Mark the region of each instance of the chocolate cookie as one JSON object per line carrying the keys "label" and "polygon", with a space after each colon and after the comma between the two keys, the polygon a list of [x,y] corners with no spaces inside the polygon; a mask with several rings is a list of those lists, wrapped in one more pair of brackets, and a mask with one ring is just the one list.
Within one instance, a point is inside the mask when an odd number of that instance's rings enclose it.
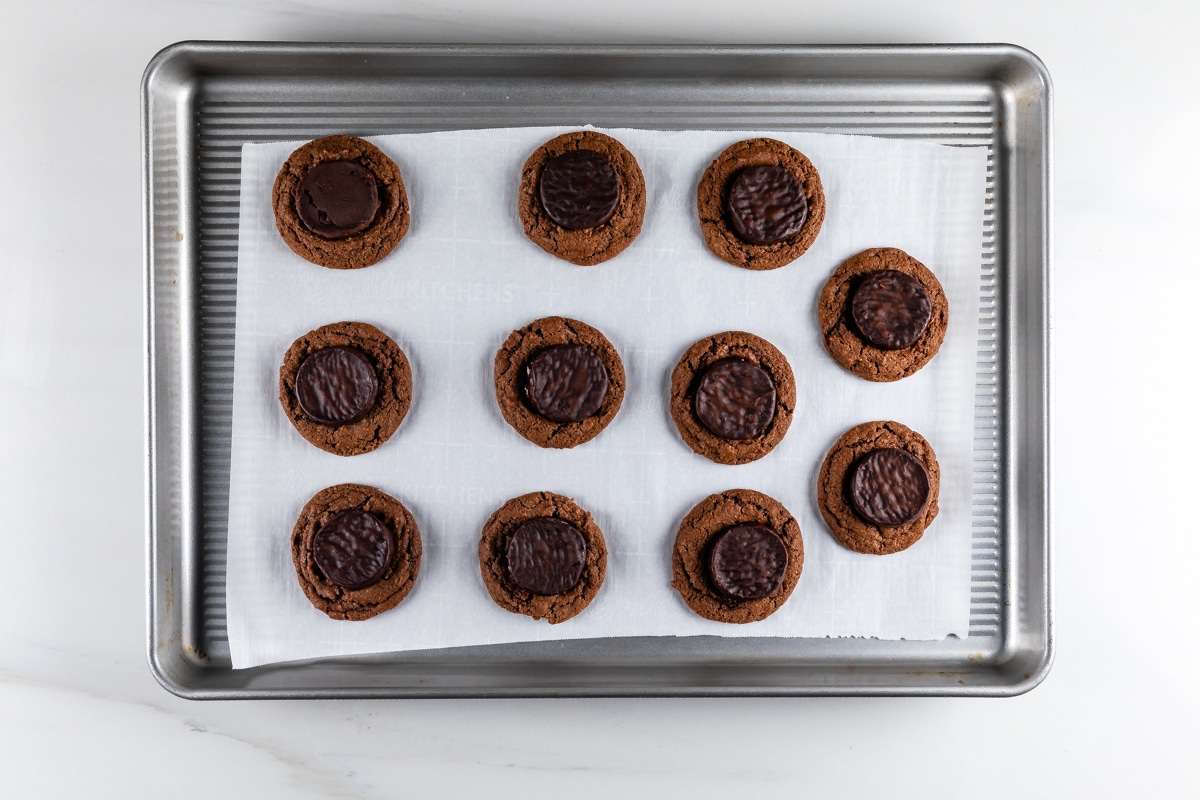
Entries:
{"label": "chocolate cookie", "polygon": [[894,248],[877,248],[864,251],[844,261],[827,281],[821,293],[818,306],[818,318],[826,350],[842,366],[859,377],[878,382],[895,381],[915,373],[933,358],[943,341],[948,321],[948,302],[940,283],[930,270],[902,250]]}
{"label": "chocolate cookie", "polygon": [[696,342],[682,356],[672,372],[670,403],[671,414],[683,440],[693,451],[717,463],[733,465],[747,463],[765,456],[781,441],[789,427],[796,400],[793,374],[785,357],[766,340],[749,333],[733,331],[718,334]]}
{"label": "chocolate cookie", "polygon": [[335,269],[351,269],[369,266],[386,257],[406,234],[410,221],[408,201],[399,169],[395,163],[370,142],[356,137],[334,135],[311,141],[292,153],[282,167],[274,183],[272,201],[277,229],[291,250],[312,263]]}
{"label": "chocolate cookie", "polygon": [[315,607],[335,620],[361,620],[370,618],[397,606],[410,592],[418,574],[422,552],[422,542],[417,524],[408,509],[394,498],[373,487],[354,484],[340,484],[320,491],[303,507],[292,533],[291,548],[293,561],[301,588]]}
{"label": "chocolate cookie", "polygon": [[518,197],[518,211],[526,235],[546,252],[573,263],[586,266],[597,264],[612,258],[624,250],[640,232],[646,204],[646,190],[643,175],[634,156],[616,139],[594,131],[578,131],[558,136],[538,148],[523,165]]}
{"label": "chocolate cookie", "polygon": [[593,439],[609,424],[620,408],[625,390],[625,374],[621,360],[612,344],[597,329],[576,320],[559,317],[549,317],[537,320],[511,333],[497,352],[494,363],[494,379],[497,402],[505,420],[522,436],[541,447],[570,448]]}
{"label": "chocolate cookie", "polygon": [[940,471],[933,449],[921,435],[895,421],[876,421],[855,426],[838,439],[824,460],[818,478],[817,497],[822,516],[837,539],[847,548],[861,553],[882,555],[906,549],[916,542],[937,515]]}
{"label": "chocolate cookie", "polygon": [[735,489],[710,496],[695,506],[682,521],[675,539],[672,561],[673,586],[691,609],[702,617],[719,622],[744,623],[762,620],[776,611],[790,596],[801,574],[804,556],[802,535],[798,523],[778,501],[753,490]]}
{"label": "chocolate cookie", "polygon": [[344,456],[356,455],[372,451],[388,440],[403,420],[410,405],[412,393],[411,369],[404,353],[391,338],[374,326],[358,322],[341,322],[318,328],[297,339],[286,352],[280,371],[279,398],[285,412],[295,428],[309,442],[328,452]]}
{"label": "chocolate cookie", "polygon": [[482,578],[489,593],[497,604],[509,611],[554,623],[562,622],[580,613],[594,598],[604,580],[607,558],[604,536],[589,514],[567,497],[548,492],[535,492],[511,499],[490,516],[483,528],[478,550]]}
{"label": "chocolate cookie", "polygon": [[790,263],[802,255],[815,241],[824,219],[826,204],[819,174],[807,157],[785,143],[770,138],[756,138],[735,143],[720,154],[702,176],[697,192],[697,206],[701,227],[707,246],[713,254],[732,265],[754,270],[774,269]]}

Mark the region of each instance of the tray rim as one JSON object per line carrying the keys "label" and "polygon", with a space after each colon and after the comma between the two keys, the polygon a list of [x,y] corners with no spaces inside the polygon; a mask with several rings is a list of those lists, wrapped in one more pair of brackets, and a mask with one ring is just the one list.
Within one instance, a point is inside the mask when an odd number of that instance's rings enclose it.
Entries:
{"label": "tray rim", "polygon": [[[145,484],[148,664],[156,680],[169,692],[185,699],[199,699],[603,696],[1017,696],[1043,683],[1055,659],[1053,558],[1054,520],[1052,455],[1054,396],[1052,389],[1053,329],[1052,262],[1053,221],[1052,202],[1053,87],[1049,73],[1040,59],[1028,49],[1013,44],[679,45],[406,44],[302,42],[227,42],[192,40],[168,45],[149,61],[141,80],[144,348],[145,430]],[[1039,241],[1042,336],[1040,400],[1041,421],[1040,462],[1042,469],[1040,536],[1025,545],[1038,548],[1045,609],[1037,621],[1045,643],[1021,678],[1002,685],[960,687],[940,686],[738,686],[711,684],[691,686],[623,686],[442,689],[426,690],[387,686],[346,689],[254,688],[219,689],[190,686],[177,676],[166,661],[172,655],[198,666],[207,658],[179,641],[178,633],[164,645],[156,638],[162,629],[159,562],[161,556],[157,515],[160,500],[158,474],[160,448],[156,440],[155,246],[152,233],[153,189],[151,94],[164,73],[196,57],[265,56],[309,57],[334,54],[341,55],[570,58],[737,56],[760,59],[772,56],[822,58],[861,56],[911,59],[986,55],[1011,59],[1032,73],[1041,85],[1043,169],[1040,176],[1043,234]],[[337,663],[369,662],[376,656],[337,659]],[[288,667],[311,662],[289,662]],[[327,658],[310,663],[331,663]]]}

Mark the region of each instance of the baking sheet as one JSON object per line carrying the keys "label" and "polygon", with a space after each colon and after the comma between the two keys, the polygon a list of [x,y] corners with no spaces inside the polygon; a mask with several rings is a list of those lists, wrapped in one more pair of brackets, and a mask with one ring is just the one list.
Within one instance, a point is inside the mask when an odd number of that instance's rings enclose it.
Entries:
{"label": "baking sheet", "polygon": [[[409,235],[387,259],[372,268],[347,272],[317,268],[289,252],[275,230],[269,199],[275,173],[298,142],[245,145],[242,166],[227,596],[230,646],[234,667],[313,657],[537,640],[635,636],[856,636],[918,640],[967,635],[970,609],[971,485],[978,305],[987,150],[920,142],[782,132],[608,130],[634,152],[647,179],[648,209],[641,236],[618,258],[591,268],[576,267],[544,253],[524,237],[515,209],[520,166],[537,145],[570,128],[525,128],[373,137],[402,169],[414,214]],[[315,491],[342,481],[373,484],[406,503],[420,524],[426,550],[418,585],[400,607],[366,622],[333,622],[311,607],[296,583],[288,539],[299,509]],[[766,621],[738,626],[703,620],[688,610],[669,586],[671,541],[680,520],[703,496],[730,488],[753,488],[781,500],[800,521],[806,547],[805,571],[791,599]],[[392,335],[414,363],[414,408],[392,440],[373,453],[347,459],[322,452],[296,435],[277,402],[278,365],[291,341],[311,328],[345,319],[371,322]],[[604,331],[625,361],[630,386],[621,413],[598,439],[569,451],[540,450],[507,427],[493,401],[491,366],[496,349],[511,330],[549,314],[576,317]],[[941,280],[951,303],[950,326],[939,356],[917,375],[889,385],[865,382],[839,368],[822,349],[814,309],[820,287],[842,259],[875,245],[900,247],[927,264]],[[758,273],[727,266],[706,251],[695,215],[695,186],[703,169],[728,144],[762,134],[782,139],[809,155],[821,173],[829,207],[822,233],[808,253],[787,268]],[[766,337],[785,353],[797,378],[798,405],[789,434],[774,452],[749,466],[718,466],[690,452],[678,437],[666,408],[670,369],[692,341],[723,330],[747,330]],[[509,497],[542,489],[567,494],[595,515],[609,543],[609,568],[604,587],[585,613],[557,627],[509,613],[492,604],[479,576],[476,548],[483,520]],[[884,558],[851,553],[832,540],[815,505],[815,476],[828,446],[848,427],[874,419],[895,419],[919,431],[934,445],[942,470],[941,513],[919,544]]]}
{"label": "baking sheet", "polygon": [[[1010,696],[1030,690],[1048,674],[1054,650],[1050,483],[1051,80],[1042,62],[1015,45],[597,46],[184,42],[166,48],[148,63],[142,86],[142,144],[145,203],[147,530],[147,652],[151,673],[169,692],[195,699],[386,697],[844,695]],[[331,133],[407,132],[530,125],[573,125],[583,118],[608,126],[656,129],[784,129],[862,134],[988,148],[976,378],[969,636],[939,639],[650,637],[518,643],[324,659],[232,670],[227,627],[226,580],[241,148],[248,142],[303,140]]]}

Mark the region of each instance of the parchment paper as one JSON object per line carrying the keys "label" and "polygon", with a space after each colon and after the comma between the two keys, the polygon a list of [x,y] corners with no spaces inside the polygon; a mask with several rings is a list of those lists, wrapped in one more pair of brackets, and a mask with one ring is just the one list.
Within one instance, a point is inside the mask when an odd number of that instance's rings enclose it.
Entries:
{"label": "parchment paper", "polygon": [[[643,635],[935,638],[968,633],[974,393],[986,149],[853,136],[774,132],[668,132],[605,130],[632,150],[645,175],[649,198],[642,234],[623,254],[604,264],[582,268],[554,258],[525,238],[515,209],[520,168],[534,148],[567,128],[525,128],[379,136],[370,139],[400,165],[413,211],[411,231],[391,255],[371,268],[343,272],[311,265],[288,250],[276,231],[269,201],[275,174],[299,142],[244,145],[242,159],[227,587],[228,629],[234,668],[316,657],[517,641]],[[711,622],[695,616],[669,586],[671,545],[682,516],[704,496],[730,488],[755,488],[782,502],[800,522],[805,544],[804,574],[789,601],[768,620],[741,626]],[[332,621],[311,606],[297,582],[288,546],[300,508],[320,489],[346,481],[374,485],[405,503],[419,523],[426,552],[415,588],[400,606],[366,622]],[[279,365],[291,341],[313,328],[345,319],[372,323],[391,335],[411,359],[415,383],[412,410],[392,439],[373,453],[345,458],[319,451],[291,428],[277,400]],[[920,373],[894,384],[872,384],[847,373],[824,352],[815,318],[818,292],[839,262],[865,248],[901,247],[935,272],[950,298],[950,325],[940,353]],[[628,386],[623,408],[595,440],[566,452],[537,448],[507,427],[495,403],[491,369],[496,350],[511,330],[550,314],[577,318],[604,331],[624,359]],[[822,176],[829,209],[815,246],[790,266],[762,273],[730,267],[705,249],[695,210],[696,184],[707,165],[730,143],[761,134],[785,141],[808,155]],[[797,377],[798,406],[787,436],[769,456],[747,466],[718,466],[691,452],[678,436],[667,409],[669,374],[683,350],[698,339],[725,330],[750,330],[778,346]],[[540,489],[568,495],[594,515],[610,547],[607,578],[595,601],[580,616],[555,626],[500,610],[485,592],[476,558],[480,529],[491,512],[512,496]],[[816,474],[829,447],[849,426],[883,418],[900,421],[927,437],[941,465],[940,514],[921,540],[906,552],[877,558],[844,550],[827,530],[816,506]]]}

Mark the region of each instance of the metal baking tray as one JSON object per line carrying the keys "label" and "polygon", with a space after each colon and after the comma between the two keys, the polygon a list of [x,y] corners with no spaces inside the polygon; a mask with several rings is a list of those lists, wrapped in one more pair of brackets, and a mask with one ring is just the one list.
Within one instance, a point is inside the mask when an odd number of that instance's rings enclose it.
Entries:
{"label": "metal baking tray", "polygon": [[[1015,695],[1037,686],[1049,669],[1053,651],[1051,558],[1049,337],[1051,84],[1047,71],[1032,53],[1011,45],[887,46],[442,46],[186,42],[164,49],[147,66],[142,87],[145,240],[149,662],[153,673],[166,689],[188,698],[653,695]],[[972,548],[972,597],[969,636],[935,641],[885,641],[870,639],[627,638],[513,644],[319,660],[232,670],[226,631],[225,576],[241,144],[245,142],[306,139],[337,132],[371,134],[585,122],[605,127],[801,130],[906,138],[990,147],[982,262],[981,332],[978,346]]]}

